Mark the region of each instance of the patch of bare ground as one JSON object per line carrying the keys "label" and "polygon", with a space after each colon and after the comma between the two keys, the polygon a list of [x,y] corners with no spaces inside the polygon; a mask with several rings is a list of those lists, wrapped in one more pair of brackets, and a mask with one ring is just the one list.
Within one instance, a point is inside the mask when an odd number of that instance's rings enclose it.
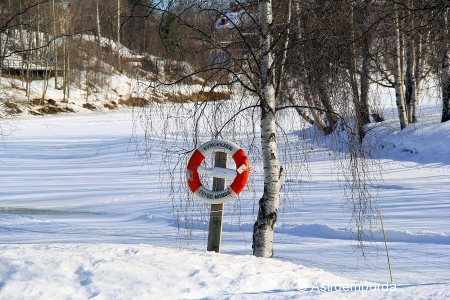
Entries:
{"label": "patch of bare ground", "polygon": [[164,94],[166,101],[171,102],[178,103],[197,102],[212,101],[227,100],[231,99],[231,95],[230,92],[224,92],[212,91],[208,92],[204,91],[198,91],[200,92],[196,92],[189,94],[191,95],[171,94]]}
{"label": "patch of bare ground", "polygon": [[5,108],[5,110],[6,114],[11,115],[19,114],[23,112],[22,111],[18,106],[17,104],[7,101],[6,100],[3,104],[3,105]]}
{"label": "patch of bare ground", "polygon": [[48,99],[47,101],[37,98],[33,99],[31,99],[29,100],[29,104],[36,106],[37,105],[45,105],[46,101],[48,104]]}
{"label": "patch of bare ground", "polygon": [[112,110],[117,109],[118,107],[118,106],[117,102],[113,101],[106,103],[104,103],[104,107],[109,109]]}
{"label": "patch of bare ground", "polygon": [[227,100],[231,99],[231,97],[230,92],[221,92],[215,91],[207,92],[201,91],[199,92],[193,93],[191,97],[195,100],[194,101],[200,102],[207,101],[212,101]]}
{"label": "patch of bare ground", "polygon": [[66,112],[74,112],[74,110],[68,107],[63,107],[59,106],[55,100],[51,99],[46,99],[42,100],[42,99],[37,98],[35,99],[30,99],[29,104],[31,104],[32,105],[34,109],[29,109],[29,113],[33,115],[54,114]]}
{"label": "patch of bare ground", "polygon": [[141,97],[131,97],[125,100],[121,99],[119,100],[119,104],[126,106],[141,107],[147,106],[150,101]]}
{"label": "patch of bare ground", "polygon": [[169,102],[178,103],[185,103],[190,102],[192,101],[189,96],[180,94],[175,94],[165,93],[164,96],[165,97],[165,101]]}
{"label": "patch of bare ground", "polygon": [[55,114],[63,112],[67,112],[70,111],[70,110],[56,106],[45,106],[38,109],[36,110],[42,114]]}
{"label": "patch of bare ground", "polygon": [[94,105],[89,103],[85,103],[81,106],[84,108],[91,110],[95,110],[98,108]]}

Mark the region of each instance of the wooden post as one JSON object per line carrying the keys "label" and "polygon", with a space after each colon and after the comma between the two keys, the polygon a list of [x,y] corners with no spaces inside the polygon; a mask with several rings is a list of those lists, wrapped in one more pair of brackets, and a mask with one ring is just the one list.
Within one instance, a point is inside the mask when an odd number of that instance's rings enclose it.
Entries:
{"label": "wooden post", "polygon": [[[214,251],[220,254],[220,248],[222,235],[223,215],[224,204],[223,203],[219,204],[211,204],[208,238],[207,251]],[[228,157],[227,153],[221,152],[215,152],[215,167],[219,167],[228,168]],[[213,191],[220,191],[225,190],[226,186],[226,179],[213,177]]]}

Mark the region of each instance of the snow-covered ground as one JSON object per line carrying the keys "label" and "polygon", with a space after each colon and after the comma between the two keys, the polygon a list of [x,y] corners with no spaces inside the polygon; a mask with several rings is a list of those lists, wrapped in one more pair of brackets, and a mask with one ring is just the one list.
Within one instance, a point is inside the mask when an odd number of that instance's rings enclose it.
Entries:
{"label": "snow-covered ground", "polygon": [[[330,159],[334,154],[328,149],[318,148],[310,154],[310,176],[302,180],[302,197],[294,205],[284,204],[278,220],[273,260],[251,257],[251,239],[255,210],[251,200],[253,190],[245,191],[249,196],[238,205],[226,204],[222,254],[206,253],[206,218],[201,219],[191,232],[185,232],[173,218],[173,207],[165,183],[161,183],[159,164],[149,165],[137,156],[131,134],[133,124],[131,110],[108,112],[68,114],[40,117],[24,115],[14,122],[16,130],[4,140],[0,152],[0,299],[188,299],[195,298],[218,299],[340,299],[450,299],[450,156],[447,149],[450,144],[450,123],[441,124],[436,121],[436,109],[429,105],[425,120],[396,135],[396,121],[386,121],[385,126],[371,129],[372,134],[390,136],[380,147],[382,160],[384,181],[378,183],[379,193],[378,205],[383,215],[395,285],[391,284],[382,235],[379,231],[374,233],[374,243],[367,261],[358,258],[349,228],[350,214],[341,208],[342,200],[341,188],[331,170],[335,165]],[[256,156],[252,157],[257,172],[253,174],[256,198],[262,189]],[[289,137],[293,141],[301,138],[293,132]],[[156,153],[151,159],[158,160],[161,153]]]}

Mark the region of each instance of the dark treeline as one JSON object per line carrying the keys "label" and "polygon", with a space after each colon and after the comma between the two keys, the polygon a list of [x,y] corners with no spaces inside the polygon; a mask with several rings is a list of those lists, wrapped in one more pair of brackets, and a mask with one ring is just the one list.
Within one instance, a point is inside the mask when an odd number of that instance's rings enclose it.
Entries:
{"label": "dark treeline", "polygon": [[[274,0],[271,29],[273,60],[271,70],[276,76],[275,90],[280,107],[289,106],[296,109],[301,117],[327,134],[335,130],[338,118],[350,107],[360,139],[364,138],[364,124],[382,121],[384,116],[369,92],[379,86],[395,89],[400,126],[404,128],[418,120],[417,110],[423,90],[433,82],[441,86],[442,122],[450,120],[449,13],[450,0],[406,0],[400,1],[350,0],[336,1],[314,0]],[[257,92],[260,57],[260,28],[257,1],[228,3],[211,1],[179,1],[159,2],[144,0],[83,0],[71,1],[49,0],[5,0],[0,3],[1,64],[13,54],[29,60],[47,62],[51,58],[60,66],[61,88],[67,89],[66,82],[80,70],[93,70],[100,60],[107,62],[120,72],[127,72],[126,58],[122,58],[117,48],[121,45],[137,52],[189,63],[197,75],[222,85],[240,81],[250,91]],[[98,58],[95,63],[83,64],[86,59],[78,50],[83,47],[89,56]],[[89,43],[79,38],[81,34],[88,34],[94,39]],[[101,37],[115,41],[117,46],[101,42]],[[181,80],[175,68],[172,81]],[[153,63],[146,59],[147,66]]]}

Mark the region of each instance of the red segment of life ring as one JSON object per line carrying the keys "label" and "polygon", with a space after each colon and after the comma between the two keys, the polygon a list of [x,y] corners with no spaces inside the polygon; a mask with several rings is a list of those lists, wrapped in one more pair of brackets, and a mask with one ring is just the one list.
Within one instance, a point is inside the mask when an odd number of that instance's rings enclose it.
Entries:
{"label": "red segment of life ring", "polygon": [[245,168],[242,172],[237,171],[236,177],[230,186],[230,190],[231,188],[237,196],[244,188],[247,182],[249,174],[249,165],[248,160],[246,155],[242,149],[239,149],[232,157],[234,160],[237,167],[238,165],[238,169],[242,167],[244,164]]}
{"label": "red segment of life ring", "polygon": [[[247,182],[249,174],[249,165],[247,157],[244,151],[234,143],[226,140],[213,140],[203,144],[197,149],[193,153],[187,165],[187,182],[190,189],[196,197],[205,202],[212,204],[224,203],[234,199],[244,188]],[[230,155],[233,159],[237,167],[236,175],[232,183],[226,190],[220,191],[212,191],[206,188],[202,185],[198,171],[198,169],[206,156],[216,152],[224,152]]]}
{"label": "red segment of life ring", "polygon": [[198,149],[196,149],[194,153],[192,155],[188,163],[187,168],[187,177],[188,185],[190,189],[194,194],[196,190],[202,186],[202,184],[197,170],[199,165],[201,164],[205,157],[204,157]]}

